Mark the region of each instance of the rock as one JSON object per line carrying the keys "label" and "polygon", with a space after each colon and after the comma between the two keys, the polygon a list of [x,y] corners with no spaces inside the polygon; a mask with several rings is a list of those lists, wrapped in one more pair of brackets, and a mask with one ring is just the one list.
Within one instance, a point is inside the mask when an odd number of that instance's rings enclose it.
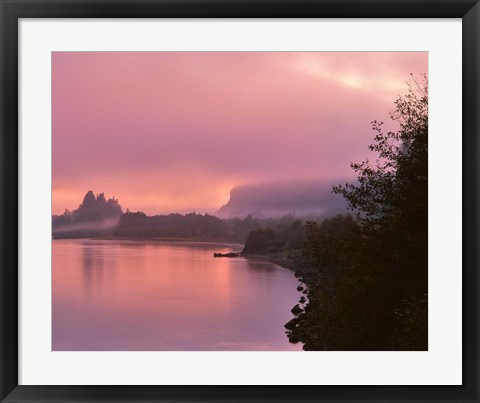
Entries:
{"label": "rock", "polygon": [[242,255],[238,253],[214,253],[214,257],[238,257]]}
{"label": "rock", "polygon": [[306,289],[304,289],[302,293],[304,294],[308,294],[308,290]]}
{"label": "rock", "polygon": [[294,306],[291,311],[294,315],[298,315],[303,312],[303,310],[298,304]]}
{"label": "rock", "polygon": [[304,302],[305,304],[306,298],[303,296],[302,296],[299,301],[299,302],[303,304]]}
{"label": "rock", "polygon": [[300,285],[299,286],[298,285],[296,289],[298,290],[296,291],[300,291],[304,290],[304,287]]}
{"label": "rock", "polygon": [[298,338],[296,335],[290,335],[289,338],[289,342],[295,344],[299,342],[300,342],[299,336]]}
{"label": "rock", "polygon": [[296,317],[285,324],[284,327],[289,330],[293,330],[296,327],[298,320]]}
{"label": "rock", "polygon": [[301,278],[302,276],[301,272],[297,271],[294,273],[296,278]]}

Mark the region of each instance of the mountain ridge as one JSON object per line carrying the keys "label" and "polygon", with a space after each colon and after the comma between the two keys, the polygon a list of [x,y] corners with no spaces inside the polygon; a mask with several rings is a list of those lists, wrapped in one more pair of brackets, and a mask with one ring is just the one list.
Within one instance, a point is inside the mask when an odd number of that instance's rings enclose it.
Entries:
{"label": "mountain ridge", "polygon": [[346,203],[342,196],[332,193],[332,182],[318,180],[310,180],[306,181],[295,181],[249,184],[235,187],[231,190],[229,201],[214,214],[221,218],[245,217],[249,215],[256,217],[278,217],[287,214],[294,214],[302,216],[320,216],[331,215],[346,211]]}

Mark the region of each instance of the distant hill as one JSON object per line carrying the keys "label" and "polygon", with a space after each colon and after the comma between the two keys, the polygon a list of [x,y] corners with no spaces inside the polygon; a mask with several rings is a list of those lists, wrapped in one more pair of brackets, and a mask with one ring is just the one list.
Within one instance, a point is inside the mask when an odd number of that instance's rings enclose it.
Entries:
{"label": "distant hill", "polygon": [[331,192],[333,183],[322,181],[299,181],[295,182],[269,183],[245,185],[233,188],[228,202],[214,214],[221,218],[245,217],[249,215],[260,218],[269,217],[279,217],[288,214],[294,214],[305,217],[315,217],[331,215],[345,212],[347,207],[343,197]]}
{"label": "distant hill", "polygon": [[122,209],[117,199],[113,197],[107,200],[102,192],[96,196],[91,190],[86,193],[82,202],[76,210],[70,211],[66,209],[64,214],[52,217],[52,228],[54,236],[69,236],[90,235],[105,231],[117,225],[119,219],[122,214]]}
{"label": "distant hill", "polygon": [[190,213],[185,215],[175,214],[148,216],[142,212],[123,212],[118,200],[113,197],[107,200],[102,192],[96,195],[91,191],[87,192],[78,208],[72,211],[66,210],[63,215],[52,216],[52,231],[55,238],[105,237],[142,239],[161,238],[173,238],[203,240],[244,241],[251,231],[264,228],[289,228],[297,221],[301,222],[305,219],[318,220],[328,216],[346,212],[346,204],[343,197],[331,193],[332,184],[318,181],[303,181],[298,182],[259,184],[240,186],[232,189],[229,202],[218,210],[215,215]]}

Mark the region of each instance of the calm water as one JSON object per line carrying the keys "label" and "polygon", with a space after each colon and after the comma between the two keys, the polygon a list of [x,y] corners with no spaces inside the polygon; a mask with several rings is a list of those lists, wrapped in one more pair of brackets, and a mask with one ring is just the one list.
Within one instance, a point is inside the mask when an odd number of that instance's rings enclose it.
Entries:
{"label": "calm water", "polygon": [[285,334],[284,324],[294,316],[289,312],[301,295],[295,290],[298,283],[292,272],[260,259],[228,258],[213,258],[213,252],[239,252],[243,246],[237,245],[179,242],[155,242],[80,240],[54,240],[52,253],[53,271],[52,279],[53,297],[53,350],[301,350],[301,344],[290,344]]}

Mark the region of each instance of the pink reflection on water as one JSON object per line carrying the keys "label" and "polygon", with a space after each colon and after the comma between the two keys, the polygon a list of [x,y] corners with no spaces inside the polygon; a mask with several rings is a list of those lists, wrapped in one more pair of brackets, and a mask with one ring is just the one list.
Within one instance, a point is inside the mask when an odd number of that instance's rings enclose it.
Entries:
{"label": "pink reflection on water", "polygon": [[283,325],[293,317],[289,310],[298,302],[297,281],[292,272],[265,261],[240,258],[213,258],[213,252],[239,251],[242,245],[236,245],[178,242],[174,243],[84,240],[54,240],[52,260],[53,271],[52,276],[53,319],[52,350],[299,350],[302,345],[289,343]]}

